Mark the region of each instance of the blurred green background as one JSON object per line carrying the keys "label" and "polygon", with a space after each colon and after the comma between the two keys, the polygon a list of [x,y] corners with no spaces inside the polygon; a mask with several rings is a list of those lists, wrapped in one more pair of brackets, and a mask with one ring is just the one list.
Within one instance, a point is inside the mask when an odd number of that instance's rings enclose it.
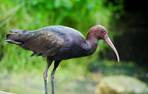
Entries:
{"label": "blurred green background", "polygon": [[[146,34],[148,22],[146,20],[148,15],[145,12],[144,2],[140,4],[136,0],[134,6],[131,1],[125,0],[0,0],[0,91],[4,91],[11,92],[15,94],[44,94],[43,83],[43,79],[42,74],[46,64],[46,60],[42,57],[30,56],[32,53],[21,48],[15,45],[9,44],[5,42],[5,36],[9,31],[11,29],[17,29],[32,30],[40,28],[45,26],[52,25],[63,25],[71,27],[76,29],[86,36],[87,33],[90,27],[97,24],[101,24],[105,26],[108,30],[109,34],[115,45],[119,53],[121,58],[121,62],[117,63],[114,53],[107,46],[103,41],[99,41],[99,46],[96,52],[91,56],[63,61],[56,72],[56,90],[57,94],[141,94],[148,93],[147,82],[148,84],[148,75],[147,71],[148,65],[147,61],[148,57],[145,42],[146,44]],[[49,82],[49,93],[50,91],[50,80]],[[111,87],[120,87],[121,84],[121,88],[113,88]],[[115,82],[112,80],[112,76],[114,80],[119,82]],[[117,83],[119,84],[116,86],[113,84]],[[123,83],[128,83],[124,86]],[[105,88],[110,86],[111,88]],[[52,68],[51,65],[50,72]]]}

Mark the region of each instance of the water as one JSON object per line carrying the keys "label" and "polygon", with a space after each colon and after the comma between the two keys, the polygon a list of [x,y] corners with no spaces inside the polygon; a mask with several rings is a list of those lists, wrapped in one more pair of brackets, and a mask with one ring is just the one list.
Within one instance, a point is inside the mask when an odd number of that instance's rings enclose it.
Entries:
{"label": "water", "polygon": [[[24,74],[5,74],[0,76],[0,91],[5,91],[10,92],[16,94],[44,94],[44,88],[43,79],[41,74],[35,75],[37,74],[32,74],[30,75],[26,73],[22,73]],[[95,88],[95,82],[91,80],[87,79],[80,80],[76,79],[64,79],[56,78],[55,83],[56,90],[56,94],[94,94]],[[49,78],[48,86],[49,94],[51,94],[50,80]]]}

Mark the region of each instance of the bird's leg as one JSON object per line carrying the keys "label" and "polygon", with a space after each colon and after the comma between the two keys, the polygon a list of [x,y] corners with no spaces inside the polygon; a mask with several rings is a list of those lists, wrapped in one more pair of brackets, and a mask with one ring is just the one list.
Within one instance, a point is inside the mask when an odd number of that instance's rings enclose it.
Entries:
{"label": "bird's leg", "polygon": [[51,73],[51,82],[52,90],[52,94],[56,94],[55,93],[54,87],[55,89],[54,84],[54,75],[57,68],[60,62],[61,61],[55,61],[54,63],[54,67]]}
{"label": "bird's leg", "polygon": [[48,70],[51,64],[52,64],[52,60],[48,59],[47,60],[47,65],[43,75],[44,78],[44,82],[45,94],[49,94],[48,93],[47,81],[48,79]]}

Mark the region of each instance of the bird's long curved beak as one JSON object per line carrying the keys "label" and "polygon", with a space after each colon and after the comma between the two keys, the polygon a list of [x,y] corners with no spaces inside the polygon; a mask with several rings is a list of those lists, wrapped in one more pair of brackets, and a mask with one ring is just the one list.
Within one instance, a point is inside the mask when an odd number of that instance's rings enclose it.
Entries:
{"label": "bird's long curved beak", "polygon": [[114,45],[108,36],[107,35],[104,39],[107,44],[112,48],[116,55],[118,63],[120,60],[119,55]]}

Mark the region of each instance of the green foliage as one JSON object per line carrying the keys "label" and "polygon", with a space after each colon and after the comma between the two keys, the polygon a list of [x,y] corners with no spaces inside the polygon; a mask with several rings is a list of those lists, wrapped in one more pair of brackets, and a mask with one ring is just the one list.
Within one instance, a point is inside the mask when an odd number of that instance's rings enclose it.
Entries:
{"label": "green foliage", "polygon": [[[14,70],[23,70],[27,68],[31,69],[31,67],[44,68],[40,66],[47,63],[42,63],[40,62],[45,62],[42,58],[38,57],[30,57],[31,53],[31,52],[23,50],[20,47],[9,44],[4,42],[5,37],[6,33],[8,33],[10,29],[16,28],[23,29],[36,29],[49,25],[57,25],[57,24],[69,26],[75,28],[79,30],[85,35],[90,27],[96,24],[102,24],[107,27],[109,27],[109,23],[111,18],[112,18],[112,14],[116,6],[106,6],[104,0],[47,0],[0,0],[0,52],[0,68],[2,69],[6,69],[10,71]],[[79,62],[77,63],[72,63],[73,65],[77,66],[77,65],[86,67],[87,64],[97,60],[97,54],[95,53],[96,54],[90,57],[86,57],[90,59],[89,60],[81,59],[71,60],[66,62]],[[62,68],[67,66],[71,63],[65,63],[66,64],[62,64]],[[82,61],[85,61],[89,63],[85,63]],[[104,47],[102,44],[100,46]],[[79,63],[82,62],[84,63]]]}
{"label": "green foliage", "polygon": [[124,62],[120,63],[111,61],[102,61],[99,63],[93,63],[89,64],[88,70],[90,70],[92,72],[100,72],[104,74],[105,75],[114,75],[112,74],[117,75],[121,75],[121,74],[125,75],[134,76],[140,78],[140,77],[144,77],[144,75],[148,72],[140,67],[137,67],[136,64],[135,66],[133,62]]}

